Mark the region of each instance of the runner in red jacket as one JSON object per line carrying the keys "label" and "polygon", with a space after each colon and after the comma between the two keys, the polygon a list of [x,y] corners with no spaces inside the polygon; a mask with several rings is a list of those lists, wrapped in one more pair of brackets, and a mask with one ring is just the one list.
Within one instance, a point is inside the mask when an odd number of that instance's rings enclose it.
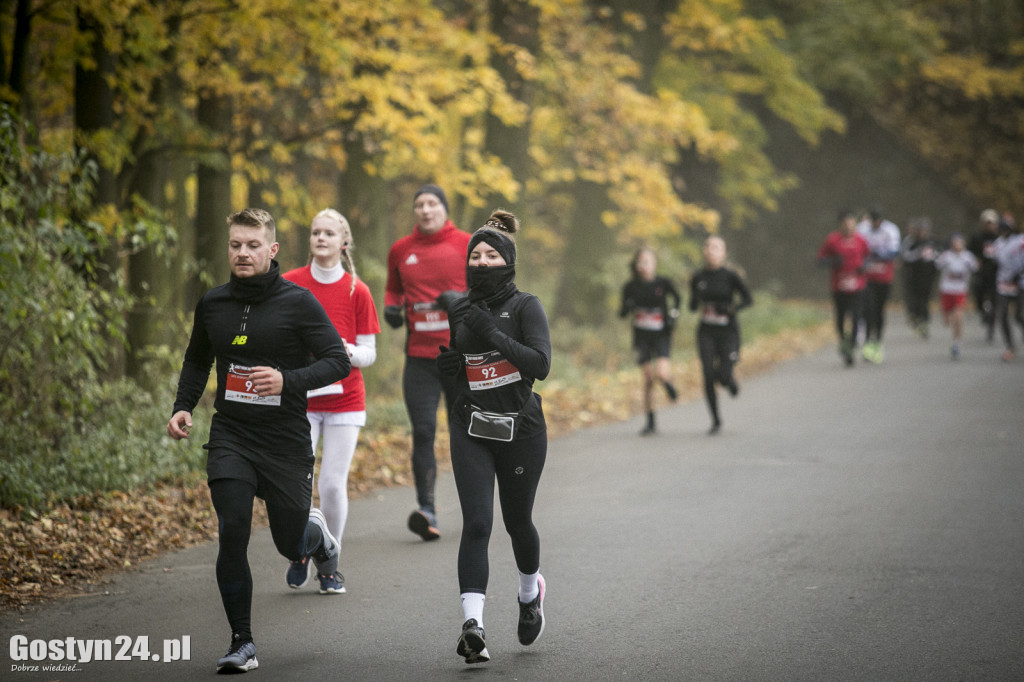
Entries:
{"label": "runner in red jacket", "polygon": [[453,297],[463,296],[467,287],[465,259],[470,235],[458,229],[448,218],[448,204],[444,191],[436,185],[429,184],[419,188],[414,197],[413,210],[417,221],[413,233],[396,241],[388,253],[384,319],[395,330],[405,324],[407,329],[406,359],[403,375],[403,393],[413,432],[412,467],[416,485],[418,507],[408,518],[408,528],[427,541],[439,538],[434,499],[436,468],[434,446],[437,406],[443,390],[447,409],[456,395],[453,378],[440,375],[435,363],[439,347],[448,343],[449,331],[447,307]]}
{"label": "runner in red jacket", "polygon": [[[820,264],[831,269],[830,283],[835,311],[835,321],[839,338],[839,351],[848,367],[853,365],[860,317],[863,309],[863,296],[867,281],[865,273],[865,262],[871,251],[867,242],[856,230],[856,218],[852,211],[841,211],[839,215],[840,227],[828,235],[818,251],[817,259]],[[850,319],[850,330],[846,330],[846,319]]]}

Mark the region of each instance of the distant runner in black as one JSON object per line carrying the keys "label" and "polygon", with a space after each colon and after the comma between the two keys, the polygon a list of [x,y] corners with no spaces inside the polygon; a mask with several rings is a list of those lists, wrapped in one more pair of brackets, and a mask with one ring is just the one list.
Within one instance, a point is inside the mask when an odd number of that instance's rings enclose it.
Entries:
{"label": "distant runner in black", "polygon": [[733,375],[733,368],[739,358],[740,342],[740,332],[736,315],[738,311],[751,305],[753,300],[745,283],[738,273],[726,267],[726,244],[720,237],[712,236],[705,241],[703,249],[704,267],[694,275],[691,281],[691,297],[689,303],[689,311],[698,313],[700,320],[697,330],[697,346],[703,372],[705,394],[712,420],[710,434],[717,434],[721,427],[715,383],[722,384],[733,397],[738,394],[739,388]]}
{"label": "distant runner in black", "polygon": [[651,248],[641,247],[636,253],[630,264],[631,279],[623,286],[619,317],[630,317],[633,334],[633,348],[637,362],[643,372],[644,384],[644,408],[647,420],[641,435],[647,436],[656,432],[653,393],[655,382],[661,382],[670,400],[674,402],[679,395],[671,381],[671,370],[669,359],[673,329],[678,318],[681,298],[673,283],[667,278],[656,274],[657,258]]}

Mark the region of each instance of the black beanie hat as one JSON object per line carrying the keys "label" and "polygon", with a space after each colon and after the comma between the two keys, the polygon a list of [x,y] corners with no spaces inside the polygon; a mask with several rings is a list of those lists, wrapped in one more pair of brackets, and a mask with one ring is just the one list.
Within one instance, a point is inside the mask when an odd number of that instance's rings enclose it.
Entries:
{"label": "black beanie hat", "polygon": [[469,255],[480,242],[484,242],[493,247],[503,258],[507,265],[515,265],[517,252],[514,235],[518,231],[519,225],[518,221],[513,214],[500,210],[495,210],[485,224],[474,232],[469,242],[467,252],[467,261]]}
{"label": "black beanie hat", "polygon": [[426,184],[418,189],[414,196],[414,200],[423,194],[431,194],[437,197],[446,210],[446,213],[450,213],[450,210],[444,190],[437,185],[433,184]]}

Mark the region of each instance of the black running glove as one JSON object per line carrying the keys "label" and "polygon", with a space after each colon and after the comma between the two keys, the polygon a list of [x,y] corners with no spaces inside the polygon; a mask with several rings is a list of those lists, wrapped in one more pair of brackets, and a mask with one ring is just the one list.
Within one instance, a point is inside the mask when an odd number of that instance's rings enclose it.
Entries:
{"label": "black running glove", "polygon": [[490,313],[477,306],[470,305],[465,313],[464,322],[467,327],[479,336],[486,339],[490,339],[493,334],[498,332],[494,319]]}
{"label": "black running glove", "polygon": [[436,299],[436,302],[439,307],[447,312],[451,312],[452,305],[457,301],[461,299],[463,300],[467,297],[466,293],[452,290],[442,292]]}
{"label": "black running glove", "polygon": [[401,306],[391,305],[393,306],[386,306],[384,310],[384,319],[389,326],[396,329],[402,326],[404,322],[403,310]]}
{"label": "black running glove", "polygon": [[436,359],[436,365],[439,371],[445,375],[456,375],[462,369],[463,363],[463,355],[454,349],[450,349],[443,345],[439,346],[440,353]]}

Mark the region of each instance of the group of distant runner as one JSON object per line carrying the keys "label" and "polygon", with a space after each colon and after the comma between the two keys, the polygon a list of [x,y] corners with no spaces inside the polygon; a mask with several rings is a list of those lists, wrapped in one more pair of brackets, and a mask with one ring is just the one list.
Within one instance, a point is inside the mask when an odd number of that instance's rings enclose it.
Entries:
{"label": "group of distant runner", "polygon": [[[701,363],[705,398],[712,422],[709,434],[719,433],[722,423],[717,396],[717,386],[723,386],[734,398],[740,389],[733,371],[740,354],[740,330],[737,313],[754,302],[739,270],[726,264],[726,244],[720,236],[711,235],[703,244],[703,265],[690,279],[689,311],[697,314],[696,348]],[[630,278],[622,289],[620,316],[631,319],[634,354],[643,374],[645,423],[640,435],[649,436],[656,432],[653,394],[656,381],[662,384],[670,401],[676,401],[678,393],[670,377],[669,357],[672,344],[672,334],[679,316],[681,297],[670,279],[656,273],[657,257],[651,249],[642,246],[636,253],[630,265]]]}
{"label": "group of distant runner", "polygon": [[988,209],[981,213],[977,231],[969,238],[957,231],[941,244],[933,235],[929,218],[913,218],[908,224],[906,236],[902,240],[898,226],[884,218],[881,207],[872,208],[862,219],[847,209],[839,212],[837,229],[828,235],[817,252],[818,262],[831,270],[830,284],[841,357],[847,366],[853,366],[859,344],[863,360],[877,364],[884,360],[883,337],[886,304],[894,281],[897,263],[901,263],[907,321],[919,336],[928,338],[930,321],[929,305],[937,287],[944,324],[951,329],[950,357],[955,361],[961,358],[965,310],[972,294],[989,342],[994,342],[997,326],[1004,345],[1002,360],[1011,362],[1016,354],[1014,325],[1024,327],[1024,240],[1011,214]]}

